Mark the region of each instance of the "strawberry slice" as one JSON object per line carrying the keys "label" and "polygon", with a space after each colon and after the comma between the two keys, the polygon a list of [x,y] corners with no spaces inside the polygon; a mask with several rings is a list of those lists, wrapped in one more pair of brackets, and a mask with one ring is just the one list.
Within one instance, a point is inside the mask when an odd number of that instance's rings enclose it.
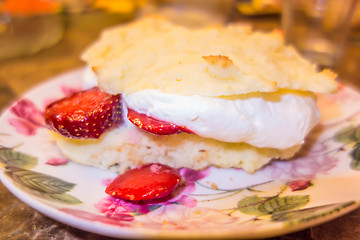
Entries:
{"label": "strawberry slice", "polygon": [[140,128],[148,132],[158,135],[166,135],[175,134],[183,132],[189,133],[193,133],[192,131],[183,126],[179,126],[165,121],[155,119],[146,115],[146,114],[139,113],[131,109],[128,109],[128,113],[127,116],[130,121],[135,125]]}
{"label": "strawberry slice", "polygon": [[111,95],[96,88],[91,89],[73,94],[72,96],[61,99],[53,103],[46,107],[45,116],[45,121],[48,128],[68,138],[99,138],[105,131],[122,122],[121,111],[121,98],[120,94],[116,95]]}
{"label": "strawberry slice", "polygon": [[155,199],[162,198],[168,195],[176,188],[179,183],[181,179],[181,175],[177,170],[165,165],[157,163],[150,163],[137,168],[129,170],[124,173],[120,175],[112,182],[108,185],[105,191],[108,194],[114,197],[119,197],[128,200],[134,201],[147,200],[151,200]]}

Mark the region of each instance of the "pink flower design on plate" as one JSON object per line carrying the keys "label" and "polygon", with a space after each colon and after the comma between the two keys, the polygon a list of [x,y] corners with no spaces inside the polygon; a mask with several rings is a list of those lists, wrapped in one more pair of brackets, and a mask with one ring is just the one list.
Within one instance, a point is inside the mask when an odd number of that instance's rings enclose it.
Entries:
{"label": "pink flower design on plate", "polygon": [[100,215],[88,212],[83,210],[68,208],[61,208],[60,211],[86,220],[99,222],[120,226],[126,226],[126,222],[134,221],[134,217],[128,214],[121,214],[115,215],[112,217]]}
{"label": "pink flower design on plate", "polygon": [[13,105],[10,109],[11,113],[19,118],[9,118],[9,124],[15,127],[17,132],[24,135],[30,136],[36,134],[36,130],[40,127],[44,127],[44,113],[31,101],[27,99],[21,99]]}
{"label": "pink flower design on plate", "polygon": [[[61,88],[61,90],[64,95],[64,97],[68,97],[82,90],[81,87],[71,87],[64,85],[62,85]],[[49,98],[44,101],[44,108],[50,104],[60,99],[58,98]]]}
{"label": "pink flower design on plate", "polygon": [[76,87],[71,87],[64,85],[63,86],[62,84],[61,89],[65,96],[69,96],[73,95],[73,94],[78,92],[82,90],[80,86]]}
{"label": "pink flower design on plate", "polygon": [[290,182],[288,185],[292,191],[299,191],[304,190],[311,186],[312,186],[312,184],[310,180],[298,179],[300,180],[295,180]]}
{"label": "pink flower design on plate", "polygon": [[219,210],[209,208],[201,207],[188,208],[180,205],[168,205],[161,208],[155,210],[146,215],[142,221],[162,224],[166,223],[168,225],[172,226],[176,229],[195,229],[199,230],[205,227],[208,232],[212,225],[216,230],[220,225],[222,229],[227,228],[240,227],[237,225],[239,219],[223,212]]}
{"label": "pink flower design on plate", "polygon": [[66,158],[54,157],[52,158],[50,158],[46,163],[46,164],[56,166],[64,165],[68,163],[68,160]]}
{"label": "pink flower design on plate", "polygon": [[[36,130],[40,127],[44,127],[45,123],[44,115],[44,111],[39,109],[33,102],[25,98],[15,103],[10,109],[10,112],[18,118],[9,118],[9,124],[15,127],[17,132],[27,136],[31,136],[36,134]],[[79,87],[69,87],[62,84],[61,89],[65,96],[69,96],[82,89]],[[59,99],[50,98],[44,101],[44,108],[49,104]]]}
{"label": "pink flower design on plate", "polygon": [[330,100],[336,101],[341,103],[348,102],[352,102],[360,100],[360,96],[356,90],[348,87],[345,87],[347,86],[339,82],[337,91],[336,93],[320,94],[318,95],[324,95]]}
{"label": "pink flower design on plate", "polygon": [[295,159],[287,161],[275,161],[268,167],[260,171],[260,172],[269,176],[273,179],[282,179],[288,181],[295,179],[314,179],[317,174],[326,174],[332,169],[336,167],[339,161],[339,159],[331,155],[326,152],[327,148],[324,143],[314,143],[308,151],[307,154],[300,155]]}
{"label": "pink flower design on plate", "polygon": [[[124,200],[120,198],[116,198],[109,196],[99,201],[95,206],[99,211],[107,216],[113,217],[119,214],[123,214],[130,213],[134,215],[139,215],[146,214],[154,210],[166,205],[181,205],[192,208],[196,206],[196,200],[188,195],[197,189],[194,181],[196,181],[206,177],[209,173],[209,169],[201,171],[197,171],[186,168],[183,168],[178,170],[185,180],[185,183],[175,189],[175,191],[165,198],[148,201],[138,202],[132,202]],[[105,183],[109,183],[108,178]]]}

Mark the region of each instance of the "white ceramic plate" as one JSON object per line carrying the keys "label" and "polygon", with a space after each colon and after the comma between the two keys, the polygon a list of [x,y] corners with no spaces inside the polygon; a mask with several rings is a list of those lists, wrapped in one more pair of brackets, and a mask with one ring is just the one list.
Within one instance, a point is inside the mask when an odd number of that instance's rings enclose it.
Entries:
{"label": "white ceramic plate", "polygon": [[357,91],[342,85],[336,94],[319,96],[319,104],[323,117],[321,123],[308,138],[301,154],[291,161],[276,161],[252,175],[240,169],[224,169],[210,168],[200,172],[182,168],[181,173],[187,180],[187,186],[180,189],[175,197],[162,202],[139,205],[108,197],[104,192],[106,183],[116,175],[111,172],[77,164],[66,160],[49,138],[48,132],[43,126],[43,112],[46,104],[80,89],[84,69],[77,69],[54,78],[28,92],[4,112],[0,120],[0,176],[3,183],[12,193],[29,205],[46,215],[59,221],[87,231],[114,237],[208,237],[230,237],[254,238],[275,236],[299,230],[322,223],[340,216],[358,207],[360,199],[360,185],[355,183],[360,182],[360,108],[358,104],[360,95]]}

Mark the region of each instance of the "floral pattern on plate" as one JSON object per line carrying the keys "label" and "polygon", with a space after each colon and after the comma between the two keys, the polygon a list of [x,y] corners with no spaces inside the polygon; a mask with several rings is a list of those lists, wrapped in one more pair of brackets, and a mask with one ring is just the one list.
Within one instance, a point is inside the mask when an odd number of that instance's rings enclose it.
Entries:
{"label": "floral pattern on plate", "polygon": [[117,175],[111,172],[71,162],[63,156],[52,141],[48,130],[44,128],[44,107],[51,102],[81,89],[81,80],[85,69],[78,69],[59,76],[30,91],[6,110],[0,120],[0,177],[5,186],[18,197],[39,211],[57,220],[85,230],[113,237],[180,236],[236,236],[245,238],[268,237],[286,233],[324,222],[344,214],[359,206],[360,196],[360,188],[352,183],[360,180],[360,109],[355,103],[360,100],[360,92],[345,85],[340,85],[339,90],[336,94],[326,94],[318,95],[318,101],[322,116],[321,122],[308,137],[301,151],[290,161],[274,161],[254,174],[250,174],[240,169],[221,169],[213,167],[199,171],[184,168],[179,170],[186,182],[171,195],[161,201],[135,203],[107,196],[104,191],[106,184]]}

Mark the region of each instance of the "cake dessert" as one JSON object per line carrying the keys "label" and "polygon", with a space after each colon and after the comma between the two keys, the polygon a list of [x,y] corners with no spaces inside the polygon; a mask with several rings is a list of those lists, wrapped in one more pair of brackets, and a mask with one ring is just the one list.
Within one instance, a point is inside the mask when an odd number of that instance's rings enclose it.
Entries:
{"label": "cake dessert", "polygon": [[[129,24],[115,27],[105,30],[97,41],[88,47],[81,57],[89,66],[85,85],[90,89],[73,97],[91,96],[83,102],[90,110],[97,105],[97,101],[91,102],[92,97],[97,98],[104,93],[105,102],[95,117],[108,116],[108,120],[100,123],[92,137],[85,133],[93,131],[88,117],[81,117],[81,128],[75,124],[55,124],[62,110],[67,108],[69,104],[61,104],[66,107],[55,110],[56,103],[49,106],[46,113],[47,124],[53,131],[54,139],[61,150],[69,159],[81,163],[115,171],[121,173],[130,168],[150,163],[159,163],[175,168],[187,167],[194,169],[201,169],[211,166],[226,168],[242,168],[249,172],[253,172],[267,164],[273,159],[290,159],[301,147],[306,136],[318,122],[320,115],[316,103],[315,93],[331,92],[336,90],[335,74],[328,70],[318,71],[315,65],[307,61],[291,47],[284,45],[280,32],[264,33],[254,31],[248,26],[237,24],[226,26],[215,26],[198,29],[188,29],[171,23],[159,17],[148,17]],[[77,101],[71,108],[74,113],[82,101]]]}

